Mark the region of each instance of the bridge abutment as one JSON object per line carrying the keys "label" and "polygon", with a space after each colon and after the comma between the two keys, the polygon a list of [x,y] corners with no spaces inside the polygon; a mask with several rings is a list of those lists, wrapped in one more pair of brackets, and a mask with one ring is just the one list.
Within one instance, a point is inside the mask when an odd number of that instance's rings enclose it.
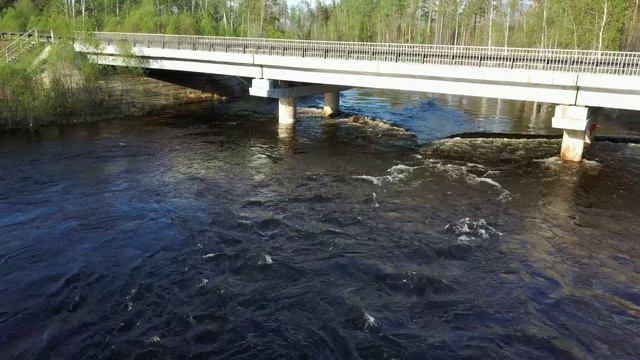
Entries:
{"label": "bridge abutment", "polygon": [[324,96],[323,117],[329,118],[337,115],[340,111],[340,91],[334,92],[324,92]]}
{"label": "bridge abutment", "polygon": [[573,161],[581,161],[586,144],[590,144],[596,127],[596,119],[593,115],[593,109],[588,107],[559,105],[555,108],[555,115],[552,120],[552,127],[564,130],[560,156],[562,160]]}

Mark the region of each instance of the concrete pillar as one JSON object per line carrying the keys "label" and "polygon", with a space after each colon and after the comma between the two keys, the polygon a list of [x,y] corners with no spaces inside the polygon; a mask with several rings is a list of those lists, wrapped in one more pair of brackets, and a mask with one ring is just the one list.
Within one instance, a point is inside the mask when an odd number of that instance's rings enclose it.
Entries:
{"label": "concrete pillar", "polygon": [[339,106],[340,102],[340,92],[324,92],[324,98],[323,117],[332,117],[340,112]]}
{"label": "concrete pillar", "polygon": [[574,130],[564,129],[563,137],[560,156],[562,160],[575,161],[581,161],[584,149],[585,141],[585,132],[578,130]]}
{"label": "concrete pillar", "polygon": [[296,97],[284,97],[279,99],[279,124],[294,124],[296,119]]}
{"label": "concrete pillar", "polygon": [[558,105],[555,110],[555,115],[552,120],[552,127],[564,130],[561,152],[560,156],[562,160],[573,161],[581,161],[583,154],[585,144],[585,140],[590,139],[595,128],[595,117],[592,116],[592,112],[590,108],[579,106],[572,106]]}

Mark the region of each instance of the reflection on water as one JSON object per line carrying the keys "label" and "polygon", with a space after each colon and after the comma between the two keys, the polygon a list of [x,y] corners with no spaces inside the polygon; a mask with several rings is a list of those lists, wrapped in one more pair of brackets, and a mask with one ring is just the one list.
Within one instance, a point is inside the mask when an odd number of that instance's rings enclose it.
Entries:
{"label": "reflection on water", "polygon": [[[512,133],[525,134],[562,134],[561,130],[551,128],[551,119],[554,113],[555,105],[540,103],[450,95],[403,92],[369,89],[353,89],[342,93],[341,104],[343,112],[360,113],[364,111],[367,115],[391,121],[413,131],[421,141],[428,141],[460,133],[472,132]],[[636,113],[625,113],[621,111],[619,117],[606,116],[598,125],[598,133],[610,135],[640,135],[640,120]],[[317,97],[301,102],[306,105],[320,106],[322,99]]]}
{"label": "reflection on water", "polygon": [[282,143],[285,144],[290,144],[295,141],[295,125],[293,124],[278,124],[278,136]]}
{"label": "reflection on water", "polygon": [[[376,91],[356,89],[352,91],[359,95],[352,108],[348,102],[344,109],[355,111],[370,102],[378,102],[382,105],[377,116],[400,123],[404,126],[408,126],[420,136],[423,141],[441,138],[443,133],[449,135],[466,132],[492,132],[505,133],[558,134],[562,132],[551,129],[551,119],[554,109],[552,105],[529,102],[512,101],[497,99],[468,97],[449,95],[400,92],[391,92],[392,97],[387,97],[388,91]],[[391,106],[390,116],[385,117],[388,106]],[[387,105],[385,99],[390,99]]]}
{"label": "reflection on water", "polygon": [[[47,129],[39,133],[0,135],[0,358],[363,358],[370,359],[529,358],[589,358],[632,359],[640,356],[640,271],[637,238],[640,233],[640,145],[596,142],[582,163],[571,164],[558,161],[560,139],[437,139],[461,132],[484,131],[548,134],[552,107],[507,101],[354,90],[343,95],[343,109],[393,121],[409,131],[365,118],[320,119],[318,109],[300,109],[301,119],[295,126],[280,127],[263,100],[250,99],[219,108],[200,104],[164,114],[74,127]],[[603,130],[635,134],[636,119],[606,122]],[[315,106],[320,99],[311,97],[302,103]]]}

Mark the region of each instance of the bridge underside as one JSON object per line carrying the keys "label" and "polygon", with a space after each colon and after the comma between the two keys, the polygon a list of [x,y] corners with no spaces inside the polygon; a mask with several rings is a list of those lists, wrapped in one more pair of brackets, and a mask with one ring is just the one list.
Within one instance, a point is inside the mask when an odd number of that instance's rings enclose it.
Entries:
{"label": "bridge underside", "polygon": [[189,76],[185,76],[184,72],[164,69],[148,69],[145,75],[151,78],[178,85],[184,87],[209,93],[214,93],[221,96],[228,97],[235,97],[246,96],[251,83],[251,79],[232,76],[214,74],[190,73]]}
{"label": "bridge underside", "polygon": [[98,53],[77,44],[76,50],[87,52],[92,60],[100,64],[138,66],[151,69],[151,74],[164,72],[172,74],[174,82],[181,82],[188,86],[198,81],[188,79],[196,74],[196,78],[203,75],[226,76],[253,79],[249,94],[256,96],[279,98],[280,123],[294,123],[296,114],[296,97],[324,93],[325,105],[324,112],[327,117],[339,112],[339,92],[347,88],[360,87],[498,98],[560,104],[554,118],[554,126],[565,130],[562,157],[568,160],[580,160],[585,142],[596,128],[588,108],[605,107],[640,111],[640,84],[635,77],[548,71],[495,68],[482,68],[421,64],[409,64],[363,61],[341,61],[333,59],[319,59],[264,55],[150,48],[133,48],[139,58],[133,59],[120,57],[116,48],[107,46]]}

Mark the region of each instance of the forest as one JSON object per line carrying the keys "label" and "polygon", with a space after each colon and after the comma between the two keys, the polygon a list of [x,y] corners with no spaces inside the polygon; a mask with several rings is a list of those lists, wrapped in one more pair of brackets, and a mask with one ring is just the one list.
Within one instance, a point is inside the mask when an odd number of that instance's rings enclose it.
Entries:
{"label": "forest", "polygon": [[555,48],[640,51],[640,0],[314,0],[225,0],[0,0],[0,31],[24,31],[31,28],[50,29],[57,35],[72,36],[74,30],[109,31],[280,38],[469,45],[481,46]]}

